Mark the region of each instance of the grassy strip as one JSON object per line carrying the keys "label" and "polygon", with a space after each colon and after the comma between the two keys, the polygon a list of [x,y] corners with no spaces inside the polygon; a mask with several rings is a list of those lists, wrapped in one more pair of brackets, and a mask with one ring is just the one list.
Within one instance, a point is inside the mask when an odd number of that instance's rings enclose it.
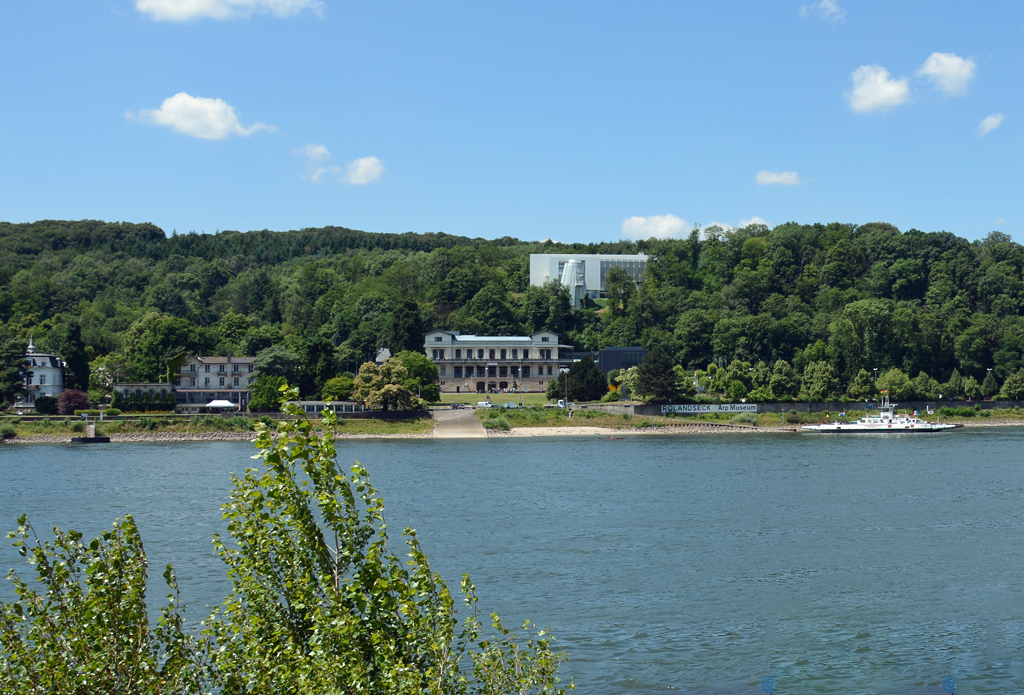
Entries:
{"label": "grassy strip", "polygon": [[[97,435],[135,434],[146,432],[178,433],[187,434],[213,432],[251,432],[259,419],[238,416],[229,418],[199,416],[189,419],[158,417],[145,417],[121,420],[107,420],[97,423]],[[433,422],[428,416],[411,420],[390,420],[368,419],[338,420],[338,433],[343,434],[375,435],[392,434],[418,434],[432,432]],[[16,418],[10,418],[4,423],[4,427],[12,427],[15,435],[22,437],[36,435],[55,436],[59,435],[80,436],[85,432],[84,422],[52,420],[21,421]],[[266,417],[265,422],[274,430],[277,426],[276,421]]]}
{"label": "grassy strip", "polygon": [[[500,405],[510,401],[518,403],[525,402],[525,406],[540,406],[549,402],[544,392],[533,392],[531,393],[497,394],[490,394],[491,402],[495,405]],[[488,394],[464,393],[442,393],[440,401],[432,405],[449,405],[453,403],[460,403],[468,405],[473,405],[487,399]]]}
{"label": "grassy strip", "polygon": [[574,410],[571,418],[565,409],[537,408],[526,408],[513,410],[497,409],[478,410],[474,413],[477,418],[483,421],[485,428],[505,429],[498,425],[488,425],[492,422],[505,421],[511,428],[552,427],[599,427],[623,430],[630,430],[693,424],[696,419],[671,416],[635,416],[627,413],[617,414],[593,410]]}

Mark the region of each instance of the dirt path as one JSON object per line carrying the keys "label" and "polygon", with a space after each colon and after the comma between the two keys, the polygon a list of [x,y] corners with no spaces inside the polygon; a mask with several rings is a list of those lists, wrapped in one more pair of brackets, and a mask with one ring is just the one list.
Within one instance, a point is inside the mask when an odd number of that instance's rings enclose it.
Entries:
{"label": "dirt path", "polygon": [[473,410],[434,410],[432,414],[434,421],[434,438],[486,438],[486,432],[481,423],[474,415]]}

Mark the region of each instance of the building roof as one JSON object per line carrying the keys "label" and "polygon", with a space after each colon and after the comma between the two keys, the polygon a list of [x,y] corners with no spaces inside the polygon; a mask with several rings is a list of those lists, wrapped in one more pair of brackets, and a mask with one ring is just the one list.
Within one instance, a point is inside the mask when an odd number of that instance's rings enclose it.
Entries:
{"label": "building roof", "polygon": [[378,364],[381,364],[391,358],[392,356],[389,349],[386,347],[381,348],[376,357],[374,361]]}
{"label": "building roof", "polygon": [[205,364],[226,363],[249,363],[254,362],[256,358],[251,356],[195,356],[194,358]]}

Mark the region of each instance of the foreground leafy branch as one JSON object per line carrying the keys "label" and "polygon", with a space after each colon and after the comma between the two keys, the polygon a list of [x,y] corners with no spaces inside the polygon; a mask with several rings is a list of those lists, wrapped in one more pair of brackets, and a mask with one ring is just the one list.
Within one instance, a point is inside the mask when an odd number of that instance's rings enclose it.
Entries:
{"label": "foreground leafy branch", "polygon": [[155,628],[150,628],[145,599],[147,559],[136,524],[130,515],[114,524],[113,529],[86,544],[79,532],[54,530],[54,542],[41,542],[24,515],[20,518],[18,530],[7,535],[32,566],[43,590],[37,591],[12,571],[8,574],[19,600],[0,606],[0,695],[113,693],[164,694],[192,693],[200,691],[200,659],[195,637],[184,632],[175,577],[169,564],[163,576],[171,592]]}
{"label": "foreground leafy branch", "polygon": [[[573,689],[572,683],[560,688],[557,673],[566,656],[552,650],[552,637],[526,623],[527,639],[522,642],[492,613],[493,638],[487,637],[479,616],[475,590],[467,575],[462,578],[463,617],[460,622],[452,595],[442,578],[432,570],[412,528],[403,532],[408,557],[404,561],[389,548],[383,501],[358,462],[347,476],[337,469],[333,414],[325,410],[321,427],[316,427],[294,406],[286,406],[298,420],[282,424],[277,437],[261,425],[255,442],[265,466],[233,477],[233,492],[223,508],[230,540],[216,536],[213,541],[233,584],[232,594],[207,619],[200,635],[185,634],[171,567],[163,575],[172,591],[155,629],[148,624],[145,600],[146,556],[131,516],[86,546],[78,533],[56,531],[54,544],[40,543],[23,517],[12,539],[34,565],[45,592],[35,592],[12,572],[18,601],[2,606],[0,629],[0,695],[51,693],[194,693],[215,690],[226,695],[372,693],[438,695],[558,694]],[[285,400],[298,400],[295,390],[282,389]]]}

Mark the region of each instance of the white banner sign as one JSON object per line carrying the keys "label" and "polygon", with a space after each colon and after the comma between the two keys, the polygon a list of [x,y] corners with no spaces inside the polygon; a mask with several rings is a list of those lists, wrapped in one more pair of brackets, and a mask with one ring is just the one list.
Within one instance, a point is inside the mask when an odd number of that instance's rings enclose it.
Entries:
{"label": "white banner sign", "polygon": [[718,413],[757,412],[757,404],[680,404],[676,405],[662,405],[662,414],[673,413],[684,413],[688,414],[711,413]]}

